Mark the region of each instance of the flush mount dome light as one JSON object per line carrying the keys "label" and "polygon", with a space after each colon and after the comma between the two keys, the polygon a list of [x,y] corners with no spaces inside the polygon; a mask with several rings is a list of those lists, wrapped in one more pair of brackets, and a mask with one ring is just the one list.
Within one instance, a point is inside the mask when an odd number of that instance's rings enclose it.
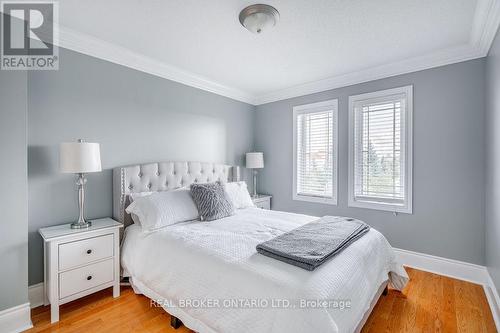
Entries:
{"label": "flush mount dome light", "polygon": [[252,32],[258,34],[262,33],[263,31],[276,25],[279,19],[279,12],[273,7],[269,5],[261,4],[255,4],[247,7],[242,10],[239,15],[239,20],[242,25],[247,29]]}

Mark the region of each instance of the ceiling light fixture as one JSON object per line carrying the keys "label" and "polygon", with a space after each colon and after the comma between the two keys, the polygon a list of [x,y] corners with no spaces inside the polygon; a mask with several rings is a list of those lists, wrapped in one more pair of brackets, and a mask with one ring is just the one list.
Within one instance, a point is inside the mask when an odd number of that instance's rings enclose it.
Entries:
{"label": "ceiling light fixture", "polygon": [[258,34],[262,33],[263,31],[276,25],[279,19],[279,12],[273,7],[269,5],[263,4],[255,4],[247,7],[242,10],[239,15],[239,20],[242,25],[247,29],[252,32]]}

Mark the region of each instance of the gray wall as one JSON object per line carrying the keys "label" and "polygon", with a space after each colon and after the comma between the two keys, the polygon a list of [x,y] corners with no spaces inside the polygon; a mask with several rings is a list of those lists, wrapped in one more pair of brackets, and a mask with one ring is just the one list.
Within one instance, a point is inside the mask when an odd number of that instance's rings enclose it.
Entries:
{"label": "gray wall", "polygon": [[[337,214],[361,218],[385,234],[393,246],[484,265],[484,183],[485,171],[484,130],[485,60],[481,59],[357,85],[258,106],[255,113],[252,106],[70,51],[61,50],[61,69],[56,72],[30,72],[28,79],[29,92],[28,101],[29,261],[29,283],[33,284],[42,281],[43,264],[41,240],[36,231],[41,227],[73,221],[77,213],[76,195],[73,176],[59,174],[57,169],[58,143],[80,138],[101,143],[104,172],[90,175],[87,190],[87,216],[93,218],[111,215],[112,192],[111,168],[121,165],[162,160],[194,160],[215,161],[244,165],[243,154],[255,147],[265,152],[266,168],[260,173],[260,190],[274,195],[273,208],[316,215]],[[414,214],[394,216],[388,212],[347,208],[347,104],[349,95],[408,85],[414,84]],[[339,205],[332,206],[292,200],[292,106],[325,100],[339,98]]]}
{"label": "gray wall", "polygon": [[485,180],[486,188],[486,264],[493,280],[498,290],[500,290],[500,34],[497,34],[487,59],[486,72],[487,86],[486,127],[485,143],[486,149],[486,176]]}
{"label": "gray wall", "polygon": [[0,311],[18,305],[28,302],[28,214],[27,193],[28,189],[27,178],[27,134],[26,130],[27,114],[27,74],[23,71],[0,71],[0,156],[2,156],[0,166],[0,174],[4,175],[2,182],[3,190],[0,194],[0,209],[2,216],[0,223],[0,271],[1,275],[0,292]]}
{"label": "gray wall", "polygon": [[[351,216],[362,219],[383,233],[395,247],[484,265],[484,152],[483,143],[484,119],[485,59],[481,59],[370,82],[258,106],[256,120],[256,149],[264,151],[266,164],[260,178],[259,189],[273,195],[273,205],[275,209],[321,216],[329,214]],[[363,93],[407,85],[414,84],[414,206],[412,215],[402,214],[394,216],[389,212],[347,207],[348,141],[348,95]],[[338,207],[292,200],[292,106],[331,99],[339,98],[339,190]]]}
{"label": "gray wall", "polygon": [[28,151],[29,167],[28,173],[29,187],[29,283],[34,284],[43,281],[42,240],[36,231],[41,227],[74,221],[78,214],[75,179],[72,175],[58,174],[58,143],[80,138],[101,143],[101,154],[104,172],[89,175],[86,196],[88,218],[112,216],[112,167],[153,161],[188,160],[218,162],[244,166],[244,153],[252,150],[255,112],[253,106],[166,80],[88,56],[60,49],[60,71],[38,71],[29,73]]}

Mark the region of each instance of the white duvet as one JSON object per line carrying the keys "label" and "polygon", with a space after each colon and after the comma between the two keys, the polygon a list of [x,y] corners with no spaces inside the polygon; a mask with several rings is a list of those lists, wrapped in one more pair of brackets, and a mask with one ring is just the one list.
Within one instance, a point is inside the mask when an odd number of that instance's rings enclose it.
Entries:
{"label": "white duvet", "polygon": [[266,257],[257,253],[255,248],[257,244],[316,219],[317,217],[252,208],[238,210],[234,216],[210,222],[190,221],[169,226],[150,234],[143,234],[139,226],[132,225],[126,229],[122,250],[122,264],[125,276],[130,276],[134,290],[158,301],[171,314],[181,319],[186,326],[198,332],[353,332],[359,324],[381,284],[389,278],[395,288],[401,289],[409,279],[403,267],[397,263],[391,246],[379,232],[373,229],[338,255],[312,272]]}

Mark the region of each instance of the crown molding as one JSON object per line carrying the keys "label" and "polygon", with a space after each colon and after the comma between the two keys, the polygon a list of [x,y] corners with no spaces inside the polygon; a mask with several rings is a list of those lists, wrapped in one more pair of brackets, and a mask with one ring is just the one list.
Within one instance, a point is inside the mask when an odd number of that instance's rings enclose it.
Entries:
{"label": "crown molding", "polygon": [[218,83],[204,77],[181,69],[132,51],[128,49],[70,29],[59,25],[59,37],[58,46],[124,66],[193,87],[253,105],[259,105],[300,96],[311,94],[361,83],[461,62],[487,56],[500,24],[500,0],[478,0],[473,20],[471,35],[469,43],[430,54],[416,57],[393,63],[381,65],[339,75],[259,95],[254,95],[250,93]]}
{"label": "crown molding", "polygon": [[490,48],[493,42],[500,24],[500,0],[478,0],[474,17],[470,42],[478,51],[483,56],[487,56]]}
{"label": "crown molding", "polygon": [[366,82],[423,70],[488,56],[487,55],[496,35],[500,22],[500,0],[478,0],[472,24],[472,30],[469,43],[461,46],[449,48],[432,54],[416,57],[401,61],[365,69],[360,71],[347,73],[345,74],[303,84],[269,93],[257,96],[254,101],[255,105],[259,105],[286,99],[320,92]]}
{"label": "crown molding", "polygon": [[420,57],[413,58],[402,61],[370,68],[361,71],[353,72],[288,88],[259,96],[254,101],[256,105],[259,105],[300,96],[316,93],[348,86],[361,83],[385,78],[418,71],[450,64],[482,57],[483,56],[469,46],[464,46],[451,49]]}
{"label": "crown molding", "polygon": [[55,44],[60,47],[101,59],[160,77],[186,85],[250,104],[253,104],[253,96],[243,91],[220,84],[198,75],[161,62],[112,43],[110,43],[95,37],[75,31],[59,24],[59,40]]}

